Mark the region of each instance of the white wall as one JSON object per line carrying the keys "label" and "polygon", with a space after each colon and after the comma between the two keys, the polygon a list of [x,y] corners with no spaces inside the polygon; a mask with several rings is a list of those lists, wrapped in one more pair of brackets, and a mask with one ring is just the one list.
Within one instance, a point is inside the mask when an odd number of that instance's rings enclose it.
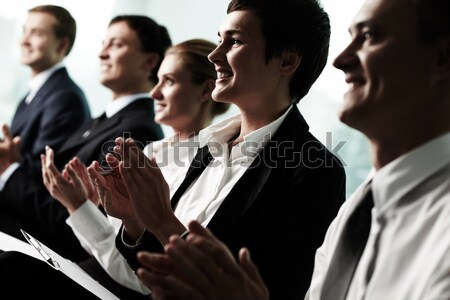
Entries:
{"label": "white wall", "polygon": [[[77,39],[71,54],[65,60],[71,75],[87,94],[93,116],[99,115],[110,100],[110,92],[98,83],[98,55],[103,37],[110,19],[117,14],[146,14],[167,27],[174,43],[193,38],[204,38],[217,43],[217,33],[219,25],[225,16],[228,0],[111,0],[85,1],[57,0],[43,1],[39,0],[20,0],[3,5],[8,8],[0,11],[0,123],[10,123],[16,105],[25,92],[29,75],[27,69],[20,65],[18,44],[21,30],[21,25],[28,8],[43,4],[56,4],[67,8],[75,17],[78,26]],[[362,4],[362,0],[346,0],[345,2],[333,0],[322,0],[325,9],[330,15],[332,30],[329,61],[323,73],[299,106],[309,124],[314,135],[332,149],[341,143],[345,143],[337,152],[346,164],[347,180],[347,194],[351,193],[367,174],[369,165],[367,140],[359,133],[340,123],[337,114],[346,87],[343,74],[332,66],[333,59],[344,47],[349,40],[347,29],[352,17]],[[219,120],[238,111],[233,107],[227,115],[218,118]],[[166,134],[170,134],[170,129],[164,128]]]}

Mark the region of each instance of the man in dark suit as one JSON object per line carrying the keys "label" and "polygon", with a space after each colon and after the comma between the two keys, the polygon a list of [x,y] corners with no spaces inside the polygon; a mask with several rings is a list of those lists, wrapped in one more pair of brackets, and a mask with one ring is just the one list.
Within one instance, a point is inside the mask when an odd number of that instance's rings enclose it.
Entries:
{"label": "man in dark suit", "polygon": [[[345,198],[345,173],[341,162],[309,132],[309,127],[295,104],[305,96],[326,65],[330,33],[329,18],[316,0],[256,1],[232,0],[229,5],[228,14],[219,30],[220,44],[209,56],[218,73],[213,99],[221,102],[234,103],[240,110],[241,114],[202,130],[198,136],[200,149],[178,190],[169,200],[169,190],[155,163],[143,156],[130,140],[117,140],[116,152],[128,160],[117,162],[112,155],[107,157],[123,180],[128,192],[131,209],[122,204],[124,200],[115,194],[113,184],[100,185],[100,194],[106,195],[103,200],[106,212],[123,220],[123,226],[116,239],[118,248],[133,268],[139,267],[135,254],[140,250],[161,251],[171,235],[185,233],[189,222],[194,219],[206,226],[224,242],[236,257],[241,247],[248,247],[274,299],[296,299],[305,293],[309,285],[313,269],[315,251],[321,245],[327,229]],[[96,169],[90,168],[91,175],[96,176]],[[296,240],[299,247],[292,246],[291,240]],[[118,200],[121,205],[107,205]]]}
{"label": "man in dark suit", "polygon": [[21,41],[21,62],[30,67],[32,78],[29,83],[29,93],[19,104],[12,121],[11,129],[5,124],[3,128],[4,141],[0,143],[0,174],[4,173],[9,167],[9,172],[17,166],[16,162],[19,163],[31,173],[40,176],[40,155],[47,144],[57,151],[70,135],[91,119],[89,108],[83,92],[70,77],[63,63],[64,58],[69,54],[75,41],[76,31],[76,25],[75,21],[68,11],[62,7],[50,5],[44,5],[30,9],[24,25]]}
{"label": "man in dark suit", "polygon": [[[114,140],[119,136],[129,136],[138,140],[140,148],[150,141],[162,139],[163,135],[160,125],[154,123],[154,113],[153,102],[148,93],[155,82],[156,74],[167,47],[172,44],[166,29],[147,17],[139,16],[118,16],[111,21],[103,47],[99,56],[101,65],[101,83],[112,91],[113,101],[107,106],[104,114],[73,133],[55,154],[55,165],[60,169],[75,155],[85,164],[90,164],[94,160],[101,160],[114,144]],[[42,177],[38,180],[28,174],[24,168],[19,167],[10,177],[0,195],[0,230],[22,239],[20,227],[70,259],[77,261],[88,256],[65,221],[68,216],[67,209],[51,197],[42,182]]]}

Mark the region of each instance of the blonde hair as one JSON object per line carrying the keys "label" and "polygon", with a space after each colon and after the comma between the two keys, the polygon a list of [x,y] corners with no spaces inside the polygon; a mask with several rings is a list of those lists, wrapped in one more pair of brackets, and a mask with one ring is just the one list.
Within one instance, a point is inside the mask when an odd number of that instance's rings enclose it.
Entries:
{"label": "blonde hair", "polygon": [[[217,45],[207,40],[201,39],[191,39],[186,41],[185,41],[171,47],[166,51],[166,55],[172,54],[179,55],[183,60],[186,65],[187,70],[191,73],[193,83],[200,84],[209,79],[216,80],[217,76],[214,66],[208,59],[208,55],[217,47]],[[231,104],[218,102],[214,101],[212,112],[213,116],[216,116],[225,113]]]}

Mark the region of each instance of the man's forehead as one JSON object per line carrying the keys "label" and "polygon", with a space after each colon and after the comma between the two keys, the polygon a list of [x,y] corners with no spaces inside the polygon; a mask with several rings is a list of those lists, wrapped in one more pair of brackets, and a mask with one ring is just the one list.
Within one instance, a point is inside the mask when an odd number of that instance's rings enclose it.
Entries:
{"label": "man's forehead", "polygon": [[366,0],[358,12],[353,19],[351,23],[350,29],[355,30],[368,25],[376,26],[376,24],[380,24],[394,20],[397,20],[406,13],[408,13],[408,9],[412,9],[408,4],[408,0]]}
{"label": "man's forehead", "polygon": [[40,13],[40,15],[36,15],[38,14],[33,12],[33,15],[29,14],[24,23],[23,26],[24,29],[35,29],[43,31],[53,31],[54,27],[56,26],[57,22],[56,18],[50,14],[46,14]]}

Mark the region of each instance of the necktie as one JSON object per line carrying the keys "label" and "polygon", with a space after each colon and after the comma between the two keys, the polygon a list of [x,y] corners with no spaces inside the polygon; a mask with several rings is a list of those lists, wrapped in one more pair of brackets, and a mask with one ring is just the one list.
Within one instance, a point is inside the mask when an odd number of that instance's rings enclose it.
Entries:
{"label": "necktie", "polygon": [[209,150],[207,144],[205,146],[199,149],[190,166],[186,174],[185,178],[177,190],[172,197],[171,202],[172,209],[174,210],[179,201],[181,197],[194,180],[200,176],[200,175],[206,168],[213,158]]}
{"label": "necktie", "polygon": [[355,271],[368,239],[371,223],[371,210],[373,206],[373,198],[370,181],[362,194],[362,200],[350,216],[345,224],[335,252],[330,264],[329,269],[324,281],[321,296],[321,300],[343,300],[345,299]]}

